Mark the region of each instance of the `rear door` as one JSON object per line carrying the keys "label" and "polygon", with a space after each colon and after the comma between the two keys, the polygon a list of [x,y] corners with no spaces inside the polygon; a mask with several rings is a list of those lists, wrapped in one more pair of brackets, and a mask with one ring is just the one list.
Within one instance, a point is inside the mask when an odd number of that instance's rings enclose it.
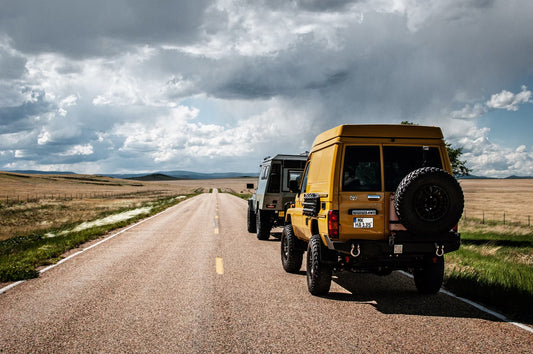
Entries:
{"label": "rear door", "polygon": [[353,146],[346,145],[343,152],[342,171],[339,189],[339,208],[340,234],[342,239],[381,239],[385,237],[385,206],[385,198],[383,190],[380,145]]}

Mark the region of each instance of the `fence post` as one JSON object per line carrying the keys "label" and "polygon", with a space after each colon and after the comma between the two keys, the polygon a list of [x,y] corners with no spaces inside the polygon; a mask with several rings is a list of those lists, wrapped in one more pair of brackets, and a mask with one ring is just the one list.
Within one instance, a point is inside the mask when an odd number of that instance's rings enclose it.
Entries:
{"label": "fence post", "polygon": [[505,225],[506,224],[505,215],[505,211],[503,214],[503,224]]}
{"label": "fence post", "polygon": [[482,224],[485,224],[485,213],[483,210]]}

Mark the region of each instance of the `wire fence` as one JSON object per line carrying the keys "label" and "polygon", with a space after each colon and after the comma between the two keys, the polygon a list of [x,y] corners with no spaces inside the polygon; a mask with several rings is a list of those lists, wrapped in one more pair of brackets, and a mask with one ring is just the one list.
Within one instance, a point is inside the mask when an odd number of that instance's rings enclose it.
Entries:
{"label": "wire fence", "polygon": [[11,206],[16,204],[33,203],[44,201],[68,201],[88,199],[122,199],[143,196],[166,194],[169,191],[157,190],[152,190],[148,191],[139,191],[116,193],[118,192],[61,192],[51,193],[30,193],[5,196],[0,196],[0,205],[5,206]]}
{"label": "wire fence", "polygon": [[509,213],[504,211],[500,212],[488,211],[478,211],[480,210],[471,211],[464,209],[462,218],[466,221],[467,220],[475,221],[479,222],[483,224],[501,224],[505,225],[526,226],[531,227],[531,215],[518,215],[513,213]]}

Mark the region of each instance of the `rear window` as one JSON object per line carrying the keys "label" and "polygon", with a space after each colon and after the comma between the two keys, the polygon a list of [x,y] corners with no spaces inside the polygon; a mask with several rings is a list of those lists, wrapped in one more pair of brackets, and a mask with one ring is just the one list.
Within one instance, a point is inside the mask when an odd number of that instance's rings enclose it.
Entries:
{"label": "rear window", "polygon": [[[346,146],[343,168],[342,183],[342,191],[381,191],[381,167],[380,163],[381,159],[379,146]],[[384,146],[383,148],[385,191],[393,192],[405,176],[416,169],[423,167],[435,167],[442,168],[442,163],[440,155],[439,148],[435,147],[413,146]]]}
{"label": "rear window", "polygon": [[409,173],[421,167],[435,167],[442,168],[442,163],[438,148],[434,147],[412,146],[384,146],[383,148],[385,183],[385,191],[395,191],[402,179]]}
{"label": "rear window", "polygon": [[280,193],[281,177],[281,165],[279,164],[272,164],[271,166],[271,170],[270,175],[268,181],[267,193]]}
{"label": "rear window", "polygon": [[347,146],[345,153],[343,171],[343,191],[380,191],[381,187],[380,146]]}

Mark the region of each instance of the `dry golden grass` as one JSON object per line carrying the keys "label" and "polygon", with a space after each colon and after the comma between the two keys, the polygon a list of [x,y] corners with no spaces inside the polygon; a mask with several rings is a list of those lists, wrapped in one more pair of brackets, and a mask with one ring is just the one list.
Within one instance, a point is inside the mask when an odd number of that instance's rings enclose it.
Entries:
{"label": "dry golden grass", "polygon": [[519,223],[523,225],[528,225],[529,219],[533,219],[533,179],[465,179],[460,181],[465,197],[465,211],[462,217],[471,218],[482,219],[484,212],[486,222],[493,221],[503,222],[503,216],[505,212],[505,223]]}
{"label": "dry golden grass", "polygon": [[0,172],[0,240],[23,235],[33,232],[94,219],[107,212],[113,212],[125,209],[139,207],[142,203],[169,196],[191,194],[197,192],[206,192],[211,188],[219,188],[224,192],[246,193],[251,191],[245,189],[247,183],[255,183],[255,178],[204,180],[183,180],[150,182],[118,179],[100,176],[84,175],[30,175]]}

